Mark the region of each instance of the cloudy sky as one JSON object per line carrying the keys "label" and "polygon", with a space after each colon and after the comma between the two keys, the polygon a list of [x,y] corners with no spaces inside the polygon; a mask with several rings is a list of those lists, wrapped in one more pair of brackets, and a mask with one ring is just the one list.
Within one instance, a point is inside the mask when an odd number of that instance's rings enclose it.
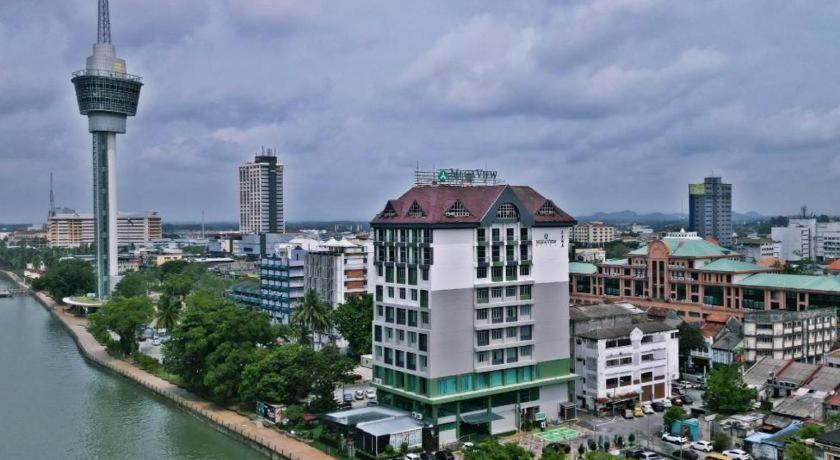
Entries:
{"label": "cloudy sky", "polygon": [[[264,146],[276,148],[285,167],[288,219],[368,218],[410,185],[415,166],[496,169],[509,183],[530,184],[573,214],[632,209],[639,211],[679,211],[686,201],[687,184],[713,172],[733,184],[735,210],[793,214],[804,203],[817,212],[840,213],[840,4],[808,1],[683,2],[647,0],[539,1],[459,1],[111,0],[112,38],[129,71],[145,77],[138,116],[129,120],[128,134],[118,137],[120,210],[157,210],[169,221],[198,220],[204,209],[208,220],[237,220],[236,167]],[[49,172],[53,170],[58,204],[88,211],[91,206],[90,140],[86,119],[78,114],[69,73],[82,67],[95,39],[96,0],[2,0],[0,8],[0,222],[43,221],[47,210]]]}

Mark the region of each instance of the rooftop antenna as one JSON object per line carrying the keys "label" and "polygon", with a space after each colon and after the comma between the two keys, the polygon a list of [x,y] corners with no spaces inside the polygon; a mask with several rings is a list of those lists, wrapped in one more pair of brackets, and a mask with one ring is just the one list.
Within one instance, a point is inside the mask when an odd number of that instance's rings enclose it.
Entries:
{"label": "rooftop antenna", "polygon": [[98,5],[98,20],[97,43],[106,44],[111,44],[111,36],[109,12],[109,4],[108,0],[99,0]]}
{"label": "rooftop antenna", "polygon": [[50,181],[49,204],[49,216],[51,217],[56,214],[55,201],[53,185],[53,174],[54,173],[50,172]]}
{"label": "rooftop antenna", "polygon": [[201,218],[202,234],[202,238],[203,240],[206,236],[205,229],[205,213],[203,209],[202,209],[201,214]]}

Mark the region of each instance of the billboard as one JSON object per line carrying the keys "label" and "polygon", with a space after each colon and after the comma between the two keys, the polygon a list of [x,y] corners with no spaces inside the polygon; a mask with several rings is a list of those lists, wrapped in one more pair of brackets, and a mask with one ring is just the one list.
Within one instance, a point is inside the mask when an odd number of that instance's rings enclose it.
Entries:
{"label": "billboard", "polygon": [[689,194],[692,195],[704,195],[705,193],[705,184],[703,183],[697,183],[693,184],[689,184]]}

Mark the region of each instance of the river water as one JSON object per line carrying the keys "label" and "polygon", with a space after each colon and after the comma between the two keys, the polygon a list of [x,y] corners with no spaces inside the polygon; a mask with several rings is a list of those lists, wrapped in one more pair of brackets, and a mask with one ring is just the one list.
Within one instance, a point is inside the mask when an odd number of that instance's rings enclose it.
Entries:
{"label": "river water", "polygon": [[[164,399],[123,378],[87,363],[80,355],[74,342],[58,321],[31,297],[0,298],[0,459],[266,459],[256,451],[221,433]],[[0,278],[0,287],[7,287],[7,282]]]}

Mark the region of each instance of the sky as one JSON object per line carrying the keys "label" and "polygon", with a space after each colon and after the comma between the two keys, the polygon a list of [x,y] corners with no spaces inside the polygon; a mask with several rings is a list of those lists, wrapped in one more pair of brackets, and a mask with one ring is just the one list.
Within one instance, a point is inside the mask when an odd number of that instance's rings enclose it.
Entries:
{"label": "sky", "polygon": [[[128,134],[118,136],[118,198],[121,211],[158,211],[166,221],[199,221],[203,210],[208,221],[238,220],[237,167],[265,147],[276,149],[285,168],[287,220],[369,219],[412,185],[414,168],[479,168],[496,170],[508,183],[530,185],[573,215],[629,209],[643,212],[687,210],[687,185],[714,173],[733,185],[733,209],[768,214],[794,214],[804,204],[817,213],[840,214],[840,65],[840,3],[779,0],[678,2],[663,0],[517,1],[453,1],[111,0],[112,37],[119,57],[126,59],[128,70],[145,78],[137,116],[128,120]],[[91,140],[86,119],[79,115],[69,74],[83,67],[96,36],[96,0],[3,0],[0,4],[0,166],[0,222],[44,222],[48,208],[49,172],[54,172],[57,205],[91,211]]]}

